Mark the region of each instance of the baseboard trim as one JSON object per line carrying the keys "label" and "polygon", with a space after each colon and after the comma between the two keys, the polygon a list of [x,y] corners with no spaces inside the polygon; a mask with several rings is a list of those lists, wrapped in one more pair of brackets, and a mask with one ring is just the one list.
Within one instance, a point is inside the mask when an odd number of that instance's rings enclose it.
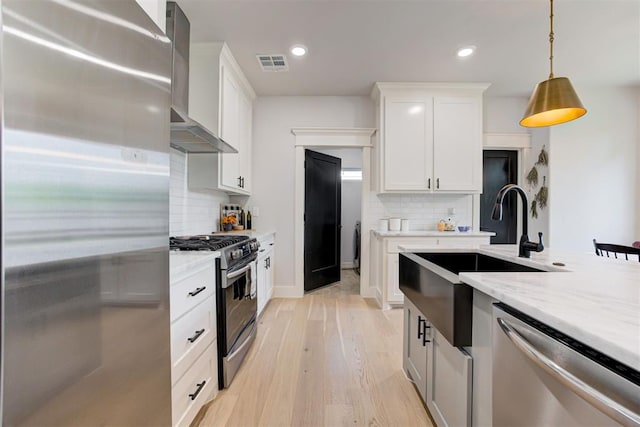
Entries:
{"label": "baseboard trim", "polygon": [[341,269],[354,269],[354,265],[353,261],[349,261],[351,262],[342,262],[341,265]]}
{"label": "baseboard trim", "polygon": [[374,297],[379,307],[379,308],[383,309],[384,307],[382,300],[382,294],[379,289],[375,288],[374,288],[373,292],[374,294],[373,298]]}
{"label": "baseboard trim", "polygon": [[302,298],[304,295],[304,291],[300,292],[301,291],[294,286],[274,286],[273,291],[273,298]]}

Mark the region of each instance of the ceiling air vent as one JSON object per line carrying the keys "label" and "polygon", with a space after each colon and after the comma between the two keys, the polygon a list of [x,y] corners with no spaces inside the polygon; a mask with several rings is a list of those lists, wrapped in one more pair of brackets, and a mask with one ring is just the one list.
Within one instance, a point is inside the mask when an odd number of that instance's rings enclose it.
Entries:
{"label": "ceiling air vent", "polygon": [[267,72],[271,72],[288,71],[288,66],[287,61],[285,55],[279,54],[265,55],[267,54],[258,54],[256,56],[261,67],[263,71]]}

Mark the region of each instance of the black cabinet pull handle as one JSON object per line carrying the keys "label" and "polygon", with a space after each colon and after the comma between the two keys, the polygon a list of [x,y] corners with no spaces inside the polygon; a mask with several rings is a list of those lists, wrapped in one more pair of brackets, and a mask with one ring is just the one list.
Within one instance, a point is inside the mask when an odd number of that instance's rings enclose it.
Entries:
{"label": "black cabinet pull handle", "polygon": [[270,268],[271,266],[271,260],[269,256],[266,260],[267,262],[267,268]]}
{"label": "black cabinet pull handle", "polygon": [[440,182],[438,177],[436,180],[436,186],[438,190],[440,187]]}
{"label": "black cabinet pull handle", "polygon": [[426,329],[430,328],[430,326],[427,326],[427,323],[425,319],[423,326],[424,324],[423,335],[423,343],[422,341],[423,348],[428,343],[432,341],[427,339]]}
{"label": "black cabinet pull handle", "polygon": [[422,345],[426,347],[426,343],[431,342],[427,338],[426,330],[431,328],[427,324],[427,320],[422,318],[419,314],[418,319],[418,339],[422,338]]}
{"label": "black cabinet pull handle", "polygon": [[428,189],[431,189],[431,178],[428,178]]}
{"label": "black cabinet pull handle", "polygon": [[241,181],[242,177],[240,176],[237,178],[238,182],[238,187],[241,187]]}
{"label": "black cabinet pull handle", "polygon": [[194,343],[205,331],[205,329],[201,329],[197,331],[196,331],[193,337],[191,337],[187,339],[190,343]]}
{"label": "black cabinet pull handle", "polygon": [[199,288],[198,288],[195,290],[188,293],[189,296],[195,296],[200,293],[206,289],[206,286],[204,286]]}
{"label": "black cabinet pull handle", "polygon": [[203,382],[197,384],[197,388],[195,392],[191,394],[189,394],[189,397],[192,399],[190,400],[195,400],[198,395],[206,384],[206,380],[201,381]]}

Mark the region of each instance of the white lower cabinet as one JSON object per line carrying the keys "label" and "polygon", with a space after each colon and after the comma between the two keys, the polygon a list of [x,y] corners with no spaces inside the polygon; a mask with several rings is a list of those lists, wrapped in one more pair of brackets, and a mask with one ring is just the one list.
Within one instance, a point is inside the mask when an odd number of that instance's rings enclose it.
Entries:
{"label": "white lower cabinet", "polygon": [[428,320],[428,319],[409,299],[405,299],[404,308],[403,361],[403,368],[407,375],[414,383],[418,392],[426,404],[431,415],[438,427],[471,426],[472,402],[472,358],[464,349],[452,346]]}
{"label": "white lower cabinet", "polygon": [[172,402],[173,426],[189,426],[202,406],[211,399],[211,396],[217,394],[217,363],[216,342],[214,341],[200,356],[186,373],[178,381],[172,388]]}
{"label": "white lower cabinet", "polygon": [[427,406],[434,420],[438,426],[471,426],[472,370],[472,357],[462,349],[451,345],[435,328],[432,328],[429,362],[427,368]]}
{"label": "white lower cabinet", "polygon": [[404,300],[404,294],[400,291],[398,279],[399,271],[399,253],[387,253],[387,268],[386,293],[385,291],[387,302],[390,304],[401,304]]}
{"label": "white lower cabinet", "polygon": [[172,412],[173,426],[189,426],[203,405],[215,397],[218,391],[217,348],[216,312],[215,301],[215,256],[205,256],[195,261],[192,255],[172,254],[170,259],[171,271],[170,302],[171,311]]}
{"label": "white lower cabinet", "polygon": [[264,236],[259,239],[260,245],[257,261],[257,306],[258,314],[259,316],[273,295],[274,279],[274,269],[275,237],[274,233]]}
{"label": "white lower cabinet", "polygon": [[404,304],[404,332],[403,355],[403,368],[408,376],[414,383],[423,400],[426,401],[427,397],[427,368],[429,355],[428,352],[430,343],[426,334],[428,330],[426,319],[412,303],[407,299]]}

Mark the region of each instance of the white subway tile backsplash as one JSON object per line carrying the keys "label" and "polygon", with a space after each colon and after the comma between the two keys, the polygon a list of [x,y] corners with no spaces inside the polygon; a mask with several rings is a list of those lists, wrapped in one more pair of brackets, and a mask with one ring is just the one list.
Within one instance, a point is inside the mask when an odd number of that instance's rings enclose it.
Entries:
{"label": "white subway tile backsplash", "polygon": [[227,194],[219,191],[205,190],[192,190],[188,188],[187,178],[188,160],[187,155],[171,148],[170,157],[170,235],[208,234],[217,229],[220,204],[229,203],[229,198]]}
{"label": "white subway tile backsplash", "polygon": [[[435,230],[439,220],[450,218],[458,224],[463,225],[471,225],[473,204],[472,195],[452,195],[436,194],[414,195],[379,194],[372,192],[369,196],[369,206],[370,224],[377,224],[377,220],[384,217],[400,217],[410,220],[410,230]],[[456,214],[450,216],[448,208],[455,208]]]}

